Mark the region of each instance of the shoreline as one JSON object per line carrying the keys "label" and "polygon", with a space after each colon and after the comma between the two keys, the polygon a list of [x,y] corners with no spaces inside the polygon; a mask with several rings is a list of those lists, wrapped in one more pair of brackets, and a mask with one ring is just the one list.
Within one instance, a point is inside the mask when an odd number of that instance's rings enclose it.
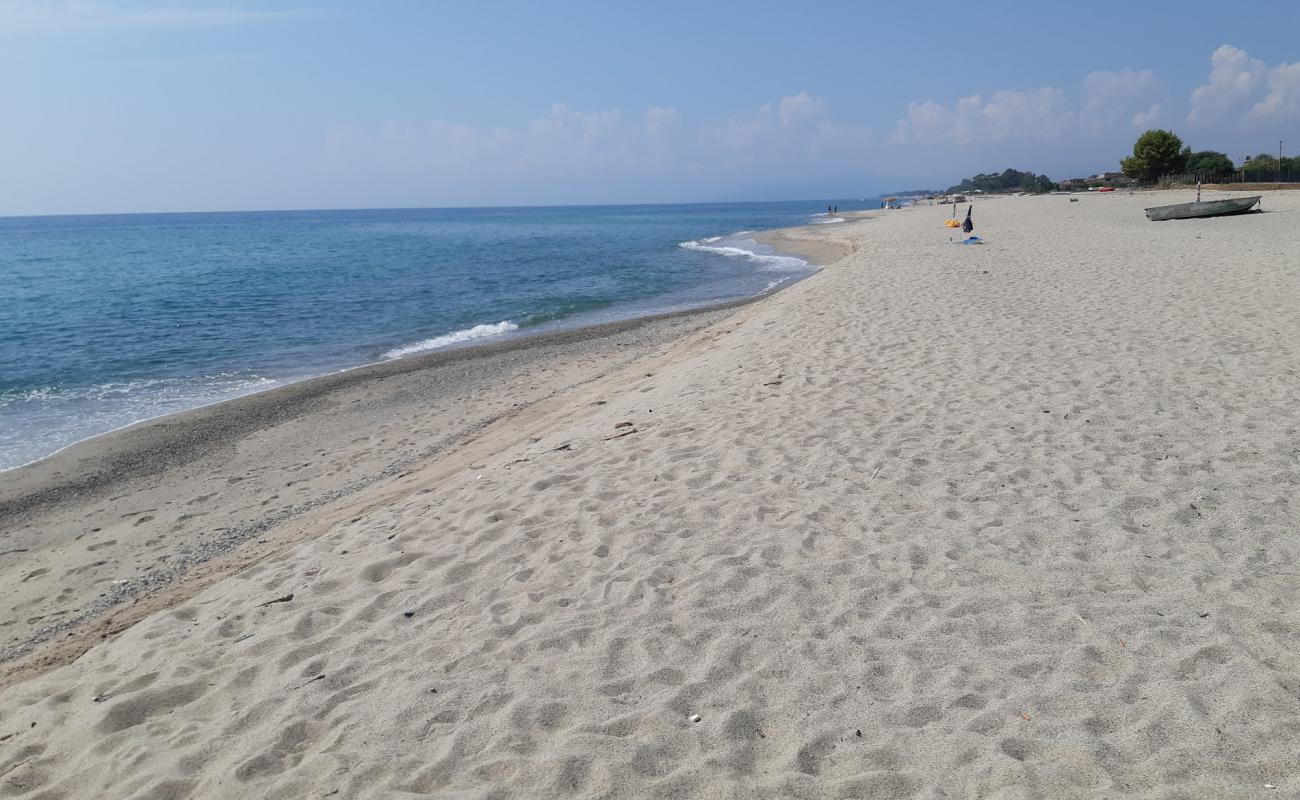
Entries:
{"label": "shoreline", "polygon": [[[7,638],[0,646],[0,686],[66,663],[100,640],[125,629],[145,615],[180,602],[219,579],[240,570],[299,540],[324,509],[440,456],[486,426],[552,394],[600,373],[563,377],[541,392],[510,393],[511,380],[534,369],[563,373],[565,360],[598,354],[612,366],[718,320],[754,300],[744,300],[723,308],[692,311],[443,351],[355,368],[139,423],[76,444],[47,458],[5,474],[16,479],[0,482],[0,554],[0,584],[6,607],[27,609],[36,598],[42,600],[17,640],[12,633],[16,620],[0,620]],[[450,407],[470,403],[486,389],[512,398],[509,407],[476,414],[441,408],[444,419],[410,433],[426,439],[423,447],[392,458],[377,452],[344,475],[313,473],[311,496],[281,503],[276,487],[301,481],[299,465],[313,463],[302,443],[333,443],[340,452],[349,446],[337,436],[318,437],[316,419],[344,404],[382,404],[399,394],[407,394],[390,413],[400,415],[433,395]],[[92,593],[78,592],[51,604],[54,588],[33,599],[40,581],[24,580],[28,574],[53,575],[55,566],[29,557],[40,549],[68,548],[86,538],[98,540],[88,546],[106,557],[123,550],[117,565],[98,557],[68,569],[91,580]],[[369,435],[370,413],[344,414],[360,439]],[[210,523],[221,523],[218,530],[195,528],[188,507],[194,504]],[[183,497],[186,510],[169,518],[158,514],[175,497]],[[223,493],[202,475],[235,482],[239,491]],[[136,548],[147,549],[145,561],[127,563]],[[174,546],[156,541],[169,533],[183,538]],[[292,459],[276,450],[298,444]],[[219,499],[236,508],[211,511]],[[231,450],[247,449],[232,467]],[[114,515],[131,523],[128,529],[113,524]]]}
{"label": "shoreline", "polygon": [[[482,427],[517,412],[541,398],[565,390],[721,320],[741,308],[773,296],[803,280],[805,276],[752,296],[706,306],[463,345],[362,365],[135,423],[67,446],[40,460],[0,473],[0,584],[25,587],[0,593],[11,606],[23,609],[27,624],[0,618],[0,683],[57,666],[151,612],[169,606],[299,538],[312,515],[360,491],[438,457]],[[274,451],[288,438],[305,454],[302,444],[317,441],[313,420],[341,404],[385,404],[395,395],[419,391],[423,403],[434,397],[450,406],[459,405],[465,392],[485,392],[485,387],[512,398],[512,405],[489,414],[466,413],[450,407],[428,427],[410,432],[436,441],[430,450],[402,458],[370,457],[365,468],[351,467],[315,478],[312,496],[261,511],[252,495],[278,496],[273,487],[292,466]],[[38,587],[58,559],[36,559],[35,552],[78,544],[84,537],[112,544],[89,548],[110,557],[74,567],[94,592],[63,592],[58,603]],[[232,474],[227,479],[242,485],[236,496],[197,487],[205,474],[220,473],[236,459],[244,466],[276,475],[248,481]],[[537,368],[561,374],[557,382],[530,393],[513,390],[511,383]],[[182,494],[198,507],[169,518],[157,508]],[[364,435],[375,422],[362,410],[345,416],[354,432]],[[134,515],[125,538],[109,509]],[[224,512],[211,510],[216,496],[243,507]],[[146,512],[127,508],[133,495],[164,498],[139,504]],[[593,360],[589,369],[567,369],[566,360]],[[125,562],[140,547],[150,552],[129,568]],[[793,254],[822,270],[803,247]],[[422,405],[407,397],[397,408],[414,410]],[[199,518],[218,532],[193,530]],[[848,252],[820,247],[818,257]],[[304,469],[294,470],[290,484],[303,481]],[[182,541],[168,546],[155,540],[174,536]],[[785,246],[768,243],[785,255]],[[122,551],[115,564],[111,551]]]}
{"label": "shoreline", "polygon": [[5,518],[4,482],[18,473],[100,438],[183,415],[313,382],[334,378],[360,370],[378,369],[390,365],[458,351],[475,351],[481,348],[524,347],[561,340],[568,336],[599,335],[603,332],[621,330],[623,326],[681,315],[731,308],[761,299],[800,281],[834,261],[851,254],[850,247],[807,245],[797,240],[782,241],[780,233],[809,226],[796,226],[792,228],[756,232],[754,238],[758,243],[772,247],[780,255],[788,255],[808,263],[809,273],[782,280],[775,285],[754,294],[710,303],[616,317],[603,321],[589,321],[600,312],[587,312],[529,329],[510,331],[478,341],[472,339],[443,346],[435,349],[358,363],[321,373],[295,377],[269,378],[277,385],[206,402],[196,406],[138,420],[73,441],[30,461],[0,469],[0,525]]}
{"label": "shoreline", "polygon": [[[1295,356],[1299,348],[1296,195],[1266,197],[1271,212],[1169,224],[1147,222],[1142,209],[1169,195],[1006,198],[974,209],[980,247],[958,246],[940,207],[891,212],[867,225],[827,225],[816,236],[854,244],[855,254],[759,302],[552,348],[536,347],[365,381],[303,405],[298,420],[253,433],[126,496],[73,504],[47,535],[66,538],[0,578],[0,592],[109,591],[115,574],[222,543],[216,526],[261,524],[297,502],[321,502],[212,564],[211,582],[172,584],[96,630],[106,639],[60,667],[11,674],[0,692],[0,791],[24,797],[226,796],[829,797],[1013,796],[1235,797],[1300,794],[1300,657],[1296,488],[1300,483]],[[357,475],[371,482],[331,501]]]}
{"label": "shoreline", "polygon": [[[125,425],[72,443],[31,462],[0,471],[0,522],[12,515],[21,515],[53,493],[90,491],[120,477],[121,469],[138,467],[136,450],[175,452],[177,457],[157,465],[157,471],[184,464],[201,454],[202,443],[193,442],[193,431],[179,429],[211,426],[225,416],[239,414],[241,421],[234,432],[247,432],[275,422],[288,412],[288,404],[310,401],[357,384],[533,348],[568,344],[614,335],[659,322],[734,309],[759,300],[797,282],[792,281],[756,295],[715,304],[602,323],[450,346],[426,352],[361,364],[216,401]],[[31,473],[48,472],[59,474],[72,467],[89,469],[91,473],[75,483],[24,490],[22,484],[45,484],[48,479]],[[152,435],[172,435],[173,439],[156,443],[132,441]],[[95,462],[91,464],[51,464],[47,462],[83,459]],[[12,484],[18,484],[20,497],[11,499]],[[72,451],[82,448],[98,451],[83,455]]]}

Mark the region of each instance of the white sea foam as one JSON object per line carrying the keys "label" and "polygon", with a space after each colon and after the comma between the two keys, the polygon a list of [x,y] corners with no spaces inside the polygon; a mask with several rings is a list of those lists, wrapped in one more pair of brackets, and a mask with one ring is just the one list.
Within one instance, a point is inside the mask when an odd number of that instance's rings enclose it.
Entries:
{"label": "white sea foam", "polygon": [[62,387],[48,386],[0,392],[0,409],[27,404],[58,402],[64,403],[118,401],[146,398],[152,401],[165,403],[174,398],[190,401],[195,398],[253,393],[275,385],[281,381],[254,375],[224,372],[208,376],[194,377],[158,378],[111,382],[81,387]]}
{"label": "white sea foam", "polygon": [[712,240],[679,242],[679,247],[689,250],[713,253],[734,258],[745,258],[762,264],[765,269],[784,270],[806,270],[812,267],[809,263],[799,258],[759,252],[755,250],[733,245],[717,245],[704,243]]}
{"label": "white sea foam", "polygon": [[826,218],[818,219],[814,219],[810,220],[810,224],[828,224],[841,223],[846,221],[846,218],[836,217],[826,217],[823,215],[814,215],[824,217]]}
{"label": "white sea foam", "polygon": [[42,387],[19,390],[0,391],[0,471],[16,468],[43,458],[77,442],[140,422],[272,388],[283,381],[246,373],[224,372],[212,375],[145,379],[112,382],[80,387]]}
{"label": "white sea foam", "polygon": [[690,250],[708,252],[735,257],[757,257],[758,254],[752,251],[741,248],[730,246],[721,246],[706,244],[706,242],[717,241],[717,239],[707,239],[702,241],[688,241],[680,243],[679,247]]}
{"label": "white sea foam", "polygon": [[393,359],[433,350],[476,339],[498,336],[517,330],[519,325],[507,320],[492,324],[482,324],[466,329],[456,331],[396,348],[385,353],[384,358]]}

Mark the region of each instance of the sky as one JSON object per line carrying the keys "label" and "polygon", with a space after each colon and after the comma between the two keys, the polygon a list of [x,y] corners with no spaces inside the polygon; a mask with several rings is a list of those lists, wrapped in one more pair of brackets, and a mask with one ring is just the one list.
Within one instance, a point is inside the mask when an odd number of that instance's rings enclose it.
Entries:
{"label": "sky", "polygon": [[1013,167],[1060,179],[1114,169],[1148,127],[1171,128],[1195,149],[1221,150],[1238,162],[1251,153],[1300,150],[1300,2],[1058,3],[1028,2],[637,2],[453,2],[449,0],[0,0],[0,215],[217,210],[629,203],[873,197],[881,192],[952,185],[965,176]]}

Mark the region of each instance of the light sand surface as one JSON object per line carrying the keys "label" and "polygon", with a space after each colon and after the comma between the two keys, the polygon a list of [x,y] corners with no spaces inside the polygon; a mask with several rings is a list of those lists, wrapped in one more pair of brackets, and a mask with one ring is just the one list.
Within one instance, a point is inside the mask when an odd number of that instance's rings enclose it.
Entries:
{"label": "light sand surface", "polygon": [[174,605],[220,579],[285,547],[329,528],[340,514],[350,519],[355,495],[433,461],[495,419],[626,364],[675,337],[727,316],[728,307],[560,332],[377,364],[152,421],[81,443],[26,468],[0,475],[0,685],[72,660],[94,644],[156,610]]}
{"label": "light sand surface", "polygon": [[986,246],[955,245],[942,208],[915,208],[781,236],[851,238],[856,253],[786,290],[475,428],[475,434],[404,474],[356,490],[306,539],[125,630],[68,665],[0,690],[0,797],[454,797],[1239,798],[1300,796],[1300,556],[1294,500],[1299,479],[1300,195],[1267,194],[1264,214],[1188,222],[1147,223],[1142,207],[1188,199],[1185,193],[977,200],[973,220]]}

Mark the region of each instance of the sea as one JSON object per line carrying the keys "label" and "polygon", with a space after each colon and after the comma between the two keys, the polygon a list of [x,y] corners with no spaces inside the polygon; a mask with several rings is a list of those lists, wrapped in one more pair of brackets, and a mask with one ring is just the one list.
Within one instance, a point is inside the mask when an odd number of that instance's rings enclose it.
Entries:
{"label": "sea", "polygon": [[[193,213],[0,218],[0,471],[34,462],[73,443],[142,421],[360,365],[531,334],[717,304],[767,292],[812,273],[816,267],[754,242],[754,231],[812,223],[835,224],[843,219],[826,213],[826,202],[793,202],[630,206]],[[831,201],[845,211],[878,206],[872,201]]]}

